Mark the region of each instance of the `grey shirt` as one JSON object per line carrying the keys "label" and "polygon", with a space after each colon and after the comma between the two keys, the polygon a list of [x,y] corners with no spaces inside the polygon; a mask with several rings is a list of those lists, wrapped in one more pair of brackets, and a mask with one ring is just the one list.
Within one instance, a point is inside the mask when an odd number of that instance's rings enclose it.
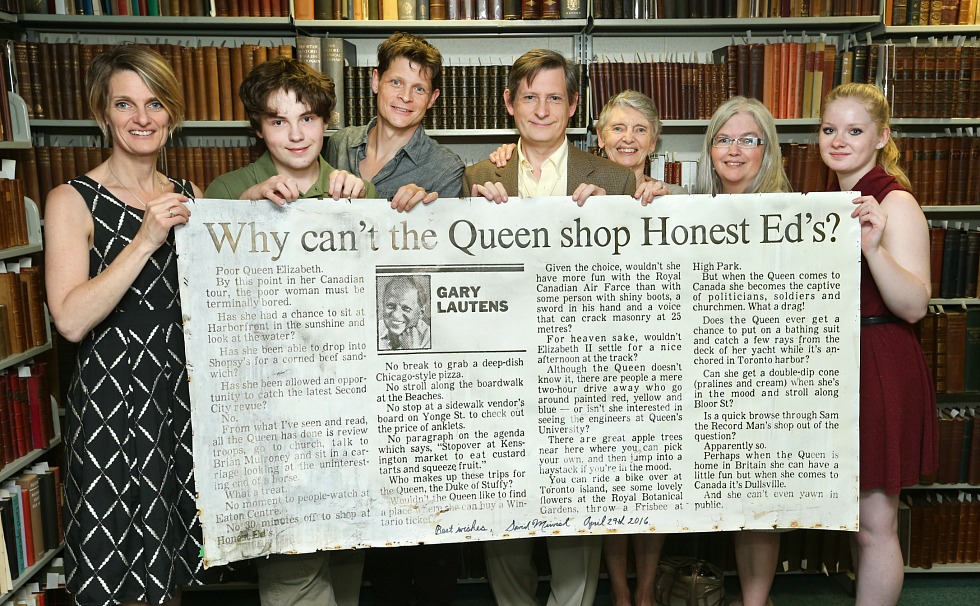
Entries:
{"label": "grey shirt", "polygon": [[[410,140],[370,181],[376,186],[379,198],[392,198],[399,188],[413,182],[428,192],[435,191],[441,197],[459,197],[462,193],[464,164],[457,154],[428,137],[420,125]],[[328,140],[326,147],[327,160],[332,166],[360,176],[359,164],[365,158],[369,130],[377,124],[375,117],[368,125],[341,129]]]}

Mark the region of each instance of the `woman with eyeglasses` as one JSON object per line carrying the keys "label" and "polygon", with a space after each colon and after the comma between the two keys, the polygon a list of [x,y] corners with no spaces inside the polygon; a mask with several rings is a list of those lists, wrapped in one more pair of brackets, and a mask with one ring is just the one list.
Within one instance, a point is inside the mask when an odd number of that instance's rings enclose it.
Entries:
{"label": "woman with eyeglasses", "polygon": [[[709,122],[701,153],[695,193],[723,194],[790,192],[792,188],[783,168],[774,119],[768,109],[759,100],[736,96],[723,103],[714,113]],[[732,533],[742,594],[730,603],[736,606],[756,606],[771,605],[769,594],[777,566],[780,540],[778,532],[746,530]]]}
{"label": "woman with eyeglasses", "polygon": [[850,538],[857,579],[856,604],[896,604],[902,589],[904,568],[897,531],[899,494],[902,487],[917,484],[920,473],[932,473],[938,464],[937,425],[934,385],[911,325],[924,317],[931,294],[928,226],[920,207],[910,190],[910,181],[898,164],[900,153],[890,134],[888,102],[880,90],[871,85],[854,83],[835,87],[825,99],[818,140],[822,160],[835,174],[834,190],[859,190],[852,216],[860,221],[862,261],[861,294],[860,468],[859,531]]}
{"label": "woman with eyeglasses", "polygon": [[758,100],[737,96],[723,103],[714,113],[710,120],[702,149],[696,185],[696,193],[721,194],[786,192],[793,190],[783,168],[774,121],[768,109]]}

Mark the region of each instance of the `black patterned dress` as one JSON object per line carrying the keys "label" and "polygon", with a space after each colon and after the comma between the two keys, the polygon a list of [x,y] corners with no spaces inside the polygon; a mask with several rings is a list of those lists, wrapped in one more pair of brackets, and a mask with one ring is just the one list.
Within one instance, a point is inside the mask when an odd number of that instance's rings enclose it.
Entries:
{"label": "black patterned dress", "polygon": [[[113,311],[80,344],[67,407],[65,507],[65,555],[68,589],[76,595],[79,606],[118,604],[133,599],[157,605],[172,597],[178,586],[192,583],[201,567],[201,532],[196,510],[191,447],[192,433],[177,275],[177,260],[172,231],[167,242],[156,251]],[[90,252],[90,277],[100,274],[131,241],[141,226],[143,211],[126,205],[95,181],[84,175],[69,182],[86,202],[94,221],[94,244]],[[190,182],[174,180],[175,191],[193,196]]]}

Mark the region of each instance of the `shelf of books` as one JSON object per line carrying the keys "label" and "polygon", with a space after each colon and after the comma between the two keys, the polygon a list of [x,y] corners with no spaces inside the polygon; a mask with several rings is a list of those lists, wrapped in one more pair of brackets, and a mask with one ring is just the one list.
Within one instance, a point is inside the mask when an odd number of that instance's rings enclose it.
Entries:
{"label": "shelf of books", "polygon": [[[6,590],[0,589],[0,604],[6,605],[10,599],[19,600],[24,598],[25,602],[17,601],[13,604],[49,604],[50,602],[37,602],[35,597],[41,595],[47,597],[47,583],[45,589],[42,589],[39,583],[35,583],[38,587],[29,587],[33,580],[43,571],[58,558],[61,551],[61,545],[56,548],[46,550],[40,558],[35,559],[34,563],[26,568],[16,577],[9,580],[9,585]],[[9,562],[10,554],[6,553],[4,558]],[[1,588],[7,579],[0,579]]]}
{"label": "shelf of books", "polygon": [[182,31],[186,33],[205,33],[223,29],[234,29],[236,35],[250,35],[255,32],[262,33],[284,33],[292,30],[292,23],[289,17],[238,16],[234,17],[110,15],[86,15],[40,14],[25,13],[19,16],[19,24],[36,31],[84,31],[101,33],[118,34],[122,28],[138,26],[140,32],[173,31]]}
{"label": "shelf of books", "polygon": [[[926,316],[916,327],[925,358],[934,379],[937,396],[939,466],[935,474],[920,477],[920,484],[902,491],[899,513],[899,533],[907,572],[976,572],[980,569],[978,547],[980,540],[980,424],[975,422],[980,395],[980,302],[977,283],[980,259],[980,184],[972,176],[975,159],[972,128],[965,133],[903,137],[899,141],[913,188],[929,221],[931,289],[933,296]],[[898,123],[935,123],[936,119],[898,119]]]}
{"label": "shelf of books", "polygon": [[706,19],[732,21],[736,20],[817,18],[834,17],[856,17],[877,14],[880,0],[850,0],[846,2],[807,2],[780,0],[757,0],[750,2],[734,2],[687,0],[651,0],[647,2],[632,2],[622,3],[615,0],[591,0],[592,12],[596,19],[623,19],[689,20]]}
{"label": "shelf of books", "polygon": [[929,486],[907,490],[902,495],[899,506],[899,538],[907,573],[931,572],[936,573],[975,572],[979,570],[978,537],[980,533],[980,487],[974,486],[964,489]]}
{"label": "shelf of books", "polygon": [[933,3],[910,0],[888,0],[883,3],[883,22],[885,26],[943,27],[971,26],[980,22],[980,8],[974,0],[944,0],[940,2]]}
{"label": "shelf of books", "polygon": [[729,35],[747,32],[760,32],[773,33],[788,30],[796,31],[807,30],[829,33],[849,33],[868,30],[880,23],[880,17],[876,15],[841,17],[741,18],[698,18],[676,19],[614,19],[596,17],[589,32],[598,35],[606,35],[647,33],[662,36],[686,36],[698,33],[708,33]]}
{"label": "shelf of books", "polygon": [[395,31],[403,31],[422,34],[431,33],[441,36],[478,33],[515,35],[520,36],[537,33],[584,33],[588,23],[586,19],[530,19],[526,20],[475,19],[443,20],[295,20],[296,29],[309,32],[326,31],[348,37],[371,37],[386,36]]}

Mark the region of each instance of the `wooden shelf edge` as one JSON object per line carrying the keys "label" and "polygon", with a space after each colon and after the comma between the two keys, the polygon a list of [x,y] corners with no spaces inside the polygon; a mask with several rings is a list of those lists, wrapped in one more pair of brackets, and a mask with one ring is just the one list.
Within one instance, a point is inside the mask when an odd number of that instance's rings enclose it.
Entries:
{"label": "wooden shelf edge", "polygon": [[47,343],[38,346],[0,360],[0,371],[30,359],[52,348],[51,340],[49,339]]}
{"label": "wooden shelf edge", "polygon": [[21,457],[9,463],[0,470],[0,482],[5,481],[15,474],[21,471],[53,447],[61,443],[62,435],[56,435],[49,443],[48,447],[43,449],[36,449]]}
{"label": "wooden shelf edge", "polygon": [[46,551],[44,555],[31,566],[25,569],[21,575],[14,579],[12,589],[8,592],[0,596],[0,604],[6,604],[9,599],[22,587],[28,583],[31,579],[54,559],[63,550],[64,544],[63,542],[57,548]]}
{"label": "wooden shelf edge", "polygon": [[[903,488],[903,490],[975,490],[980,491],[980,485],[962,483],[952,484],[945,484],[933,483],[935,484],[922,485],[920,484]],[[979,398],[980,398],[980,394],[974,394]]]}
{"label": "wooden shelf edge", "polygon": [[930,569],[920,568],[914,568],[905,566],[905,574],[913,573],[917,574],[922,573],[976,573],[980,572],[980,563],[955,563],[951,564],[934,564]]}

